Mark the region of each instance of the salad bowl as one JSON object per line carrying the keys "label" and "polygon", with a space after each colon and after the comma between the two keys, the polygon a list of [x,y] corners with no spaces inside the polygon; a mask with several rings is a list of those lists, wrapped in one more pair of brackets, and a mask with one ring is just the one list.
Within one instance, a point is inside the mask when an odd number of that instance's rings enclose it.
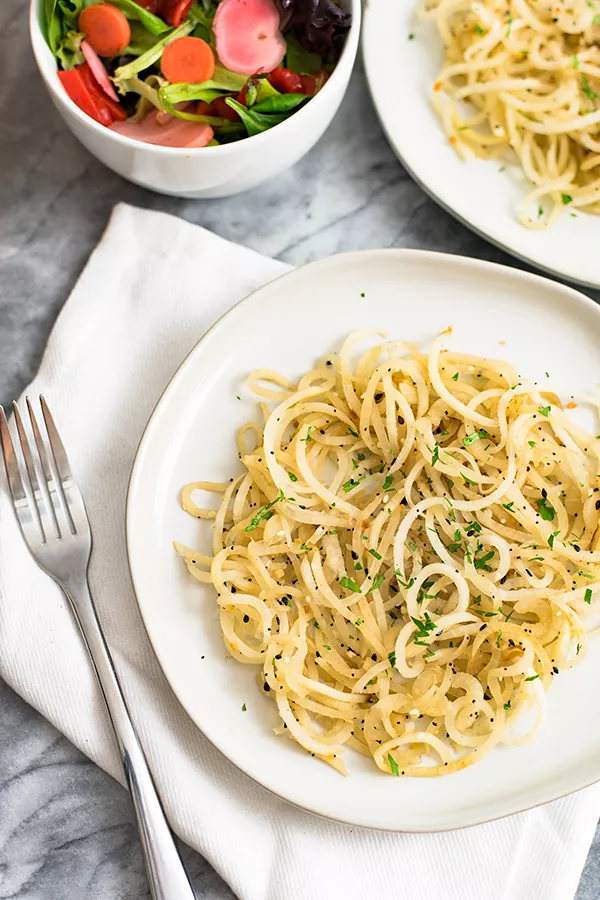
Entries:
{"label": "salad bowl", "polygon": [[30,35],[35,59],[51,100],[72,132],[88,150],[105,165],[123,177],[139,185],[160,193],[190,198],[216,198],[237,194],[271,180],[298,161],[312,148],[328,127],[339,107],[346,91],[356,56],[361,24],[361,0],[340,0],[340,7],[352,14],[352,21],[340,58],[331,75],[320,91],[290,117],[268,130],[236,142],[204,147],[166,147],[134,140],[94,121],[73,102],[64,90],[58,75],[56,60],[46,40],[43,0],[30,0]]}

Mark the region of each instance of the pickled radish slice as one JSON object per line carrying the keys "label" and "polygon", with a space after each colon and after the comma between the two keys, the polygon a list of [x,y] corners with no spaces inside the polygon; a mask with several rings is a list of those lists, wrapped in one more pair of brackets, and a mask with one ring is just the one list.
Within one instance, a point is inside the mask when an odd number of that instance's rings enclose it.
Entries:
{"label": "pickled radish slice", "polygon": [[286,53],[286,42],[280,32],[280,17],[273,0],[222,0],[217,9],[213,24],[217,53],[222,65],[239,74],[249,75],[261,72],[269,72],[281,63]]}
{"label": "pickled radish slice", "polygon": [[124,136],[147,143],[167,147],[190,148],[205,147],[212,139],[214,134],[212,128],[206,124],[179,119],[172,117],[162,124],[164,117],[159,120],[160,112],[152,111],[140,122],[133,122],[129,121],[117,122],[110,126],[113,131]]}
{"label": "pickled radish slice", "polygon": [[113,100],[118,103],[119,99],[117,93],[109,80],[107,72],[102,61],[96,52],[86,40],[82,40],[80,47],[85,59],[95,79],[106,94]]}

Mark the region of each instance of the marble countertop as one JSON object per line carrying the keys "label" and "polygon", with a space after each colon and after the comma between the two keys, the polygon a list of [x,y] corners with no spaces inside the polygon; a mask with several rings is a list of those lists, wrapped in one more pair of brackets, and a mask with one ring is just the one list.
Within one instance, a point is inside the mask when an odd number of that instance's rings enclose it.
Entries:
{"label": "marble countertop", "polygon": [[[55,318],[107,222],[111,208],[120,200],[173,213],[257,250],[296,265],[343,250],[378,247],[418,247],[468,255],[513,265],[521,265],[465,229],[441,210],[414,184],[392,154],[372,111],[361,67],[357,66],[345,104],[325,137],[304,160],[266,189],[219,201],[186,201],[154,195],[123,181],[94,160],[72,137],[49,102],[29,49],[24,0],[1,0],[0,11],[0,401],[5,403],[19,395],[34,373]],[[24,900],[105,900],[145,898],[149,896],[128,794],[90,762],[0,680],[0,897]],[[184,857],[199,899],[228,900],[234,895],[201,857],[184,848]],[[600,894],[600,829],[583,874],[576,900],[595,900]]]}

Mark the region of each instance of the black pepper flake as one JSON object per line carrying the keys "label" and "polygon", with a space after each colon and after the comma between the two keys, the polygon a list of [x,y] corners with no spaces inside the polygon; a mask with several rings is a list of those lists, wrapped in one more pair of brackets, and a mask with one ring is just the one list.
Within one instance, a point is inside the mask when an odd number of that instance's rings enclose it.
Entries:
{"label": "black pepper flake", "polygon": [[398,422],[400,425],[404,425],[405,423],[405,422],[404,418],[400,415],[398,415]]}
{"label": "black pepper flake", "polygon": [[559,674],[559,670],[555,665],[552,670],[554,674]]}
{"label": "black pepper flake", "polygon": [[243,617],[243,621],[244,623],[248,623],[250,620],[248,615],[246,613]]}
{"label": "black pepper flake", "polygon": [[270,691],[270,687],[268,683],[265,682],[263,686],[265,692],[269,692]]}
{"label": "black pepper flake", "polygon": [[384,394],[380,392],[376,394],[375,393],[374,399],[376,403],[380,402],[384,395]]}
{"label": "black pepper flake", "polygon": [[378,654],[374,653],[371,655],[371,659],[374,661],[378,660],[377,659],[377,655]]}
{"label": "black pepper flake", "polygon": [[358,560],[359,558],[359,554],[352,550],[351,552],[351,556],[353,560]]}

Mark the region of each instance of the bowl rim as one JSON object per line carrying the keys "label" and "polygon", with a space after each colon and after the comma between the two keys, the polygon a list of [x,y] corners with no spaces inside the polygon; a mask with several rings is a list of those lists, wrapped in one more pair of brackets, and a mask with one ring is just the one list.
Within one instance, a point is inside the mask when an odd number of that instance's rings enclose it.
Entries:
{"label": "bowl rim", "polygon": [[51,73],[44,56],[51,52],[45,37],[42,24],[43,0],[30,0],[29,21],[30,40],[36,64],[49,93],[55,104],[62,106],[70,115],[97,134],[128,148],[142,149],[150,154],[186,158],[195,157],[199,154],[224,155],[240,152],[237,147],[246,145],[249,140],[255,146],[271,139],[271,132],[286,127],[292,122],[298,122],[298,117],[302,117],[306,109],[315,102],[322,105],[326,102],[323,98],[343,76],[339,70],[347,65],[352,69],[358,50],[362,12],[362,0],[346,0],[352,15],[352,20],[340,58],[329,79],[320,91],[303,107],[292,116],[265,132],[223,145],[190,148],[168,147],[146,143],[120,134],[102,125],[84,113],[64,91],[60,90],[54,75],[56,70]]}

